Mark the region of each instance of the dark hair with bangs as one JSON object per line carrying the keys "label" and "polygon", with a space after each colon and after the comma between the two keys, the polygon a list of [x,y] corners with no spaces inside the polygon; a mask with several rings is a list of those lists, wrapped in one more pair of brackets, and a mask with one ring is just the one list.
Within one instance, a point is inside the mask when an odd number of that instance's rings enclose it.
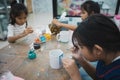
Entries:
{"label": "dark hair with bangs", "polygon": [[93,13],[100,13],[100,7],[98,3],[90,0],[85,2],[81,5],[81,9],[85,10],[86,12],[87,10],[88,15],[91,15]]}
{"label": "dark hair with bangs", "polygon": [[100,46],[105,50],[103,51],[110,52],[116,52],[120,51],[120,33],[118,28],[114,22],[107,17],[101,14],[95,14],[90,16],[82,22],[81,23],[74,32],[72,37],[72,41],[75,46],[76,46],[75,41],[77,40],[79,46],[83,45],[84,46],[85,46],[90,50],[92,51],[92,49],[94,46],[96,44]]}
{"label": "dark hair with bangs", "polygon": [[10,17],[10,23],[13,25],[16,23],[15,18],[19,16],[23,13],[26,13],[24,14],[28,15],[28,13],[27,9],[25,5],[21,3],[15,3],[14,1],[14,5],[12,2],[11,6]]}

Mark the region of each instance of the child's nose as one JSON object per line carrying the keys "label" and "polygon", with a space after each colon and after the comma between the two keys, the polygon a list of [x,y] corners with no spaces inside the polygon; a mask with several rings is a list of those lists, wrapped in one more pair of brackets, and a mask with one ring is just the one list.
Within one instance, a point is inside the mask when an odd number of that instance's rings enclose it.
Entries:
{"label": "child's nose", "polygon": [[24,19],[20,22],[25,23],[27,21]]}

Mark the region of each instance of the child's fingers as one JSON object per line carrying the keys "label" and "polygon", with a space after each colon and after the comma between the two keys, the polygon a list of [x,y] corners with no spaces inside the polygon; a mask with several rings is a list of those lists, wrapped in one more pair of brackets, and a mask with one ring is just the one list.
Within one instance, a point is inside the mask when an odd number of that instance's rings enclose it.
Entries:
{"label": "child's fingers", "polygon": [[33,29],[29,27],[30,28],[26,28],[26,30],[28,33],[32,33],[33,31]]}
{"label": "child's fingers", "polygon": [[34,30],[29,30],[29,33],[32,33],[33,31]]}
{"label": "child's fingers", "polygon": [[32,30],[33,30],[32,27],[28,27],[25,29]]}
{"label": "child's fingers", "polygon": [[62,60],[63,66],[67,66],[68,64],[68,66],[72,64],[74,61],[73,59],[69,58],[63,58]]}
{"label": "child's fingers", "polygon": [[26,27],[29,28],[33,28],[30,26]]}

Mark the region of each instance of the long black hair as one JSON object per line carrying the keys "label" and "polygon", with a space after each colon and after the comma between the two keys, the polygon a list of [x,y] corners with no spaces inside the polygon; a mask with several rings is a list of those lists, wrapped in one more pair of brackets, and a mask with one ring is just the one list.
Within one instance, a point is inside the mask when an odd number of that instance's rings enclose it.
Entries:
{"label": "long black hair", "polygon": [[74,32],[72,37],[72,41],[75,46],[76,46],[75,44],[75,40],[77,40],[79,46],[85,46],[90,50],[92,51],[92,49],[94,46],[96,44],[102,47],[104,51],[109,52],[116,52],[120,51],[120,33],[118,28],[114,22],[112,20],[105,16],[101,14],[95,14],[90,16],[81,23]]}
{"label": "long black hair", "polygon": [[10,23],[13,25],[16,23],[15,18],[19,16],[23,13],[26,13],[24,14],[28,15],[28,11],[25,5],[21,3],[18,3],[15,1],[11,3],[10,17]]}
{"label": "long black hair", "polygon": [[87,10],[88,15],[91,15],[93,13],[100,13],[100,7],[98,3],[90,0],[85,2],[81,5],[81,9],[85,10],[86,12]]}

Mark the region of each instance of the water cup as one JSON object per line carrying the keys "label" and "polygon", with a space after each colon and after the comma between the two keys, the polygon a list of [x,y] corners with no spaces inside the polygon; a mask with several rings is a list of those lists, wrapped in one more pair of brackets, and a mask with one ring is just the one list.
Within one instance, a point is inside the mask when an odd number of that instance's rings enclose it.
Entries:
{"label": "water cup", "polygon": [[49,53],[50,63],[51,68],[54,69],[60,69],[62,67],[62,63],[61,59],[63,56],[63,51],[59,49],[53,49],[55,50],[51,50]]}
{"label": "water cup", "polygon": [[69,31],[61,31],[59,34],[58,33],[56,37],[58,41],[63,42],[68,42],[69,40]]}

